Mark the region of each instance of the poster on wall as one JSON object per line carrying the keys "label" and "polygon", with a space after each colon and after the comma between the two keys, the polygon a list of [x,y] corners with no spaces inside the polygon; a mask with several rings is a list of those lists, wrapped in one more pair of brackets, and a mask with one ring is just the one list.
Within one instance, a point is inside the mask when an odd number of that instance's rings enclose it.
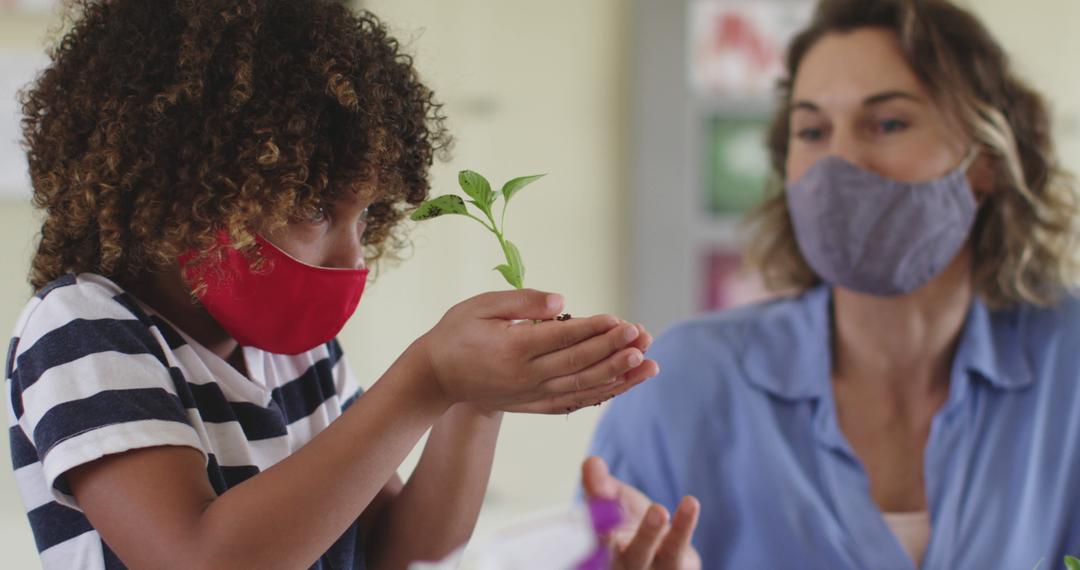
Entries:
{"label": "poster on wall", "polygon": [[806,0],[693,0],[689,7],[689,77],[692,91],[700,96],[741,100],[771,97],[777,80],[782,77],[784,51],[793,34],[808,22],[812,13],[813,3]]}
{"label": "poster on wall", "polygon": [[57,5],[57,0],[0,0],[0,13],[50,13]]}
{"label": "poster on wall", "polygon": [[716,311],[750,304],[770,299],[776,295],[766,290],[759,276],[746,267],[742,255],[736,250],[723,247],[718,247],[705,253],[702,259],[703,279],[699,282],[703,284],[700,309],[704,311]]}
{"label": "poster on wall", "polygon": [[716,115],[708,122],[705,148],[707,169],[706,204],[710,214],[721,218],[741,216],[762,202],[769,169],[769,159],[766,144],[768,120],[762,117],[751,117]]}

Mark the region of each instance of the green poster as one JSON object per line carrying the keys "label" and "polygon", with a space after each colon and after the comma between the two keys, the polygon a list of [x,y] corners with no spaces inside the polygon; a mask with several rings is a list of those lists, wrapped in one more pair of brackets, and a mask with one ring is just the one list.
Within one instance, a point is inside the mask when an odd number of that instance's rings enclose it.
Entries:
{"label": "green poster", "polygon": [[769,165],[768,153],[765,146],[768,121],[760,118],[716,116],[709,121],[706,149],[707,155],[706,165],[707,203],[712,213],[717,215],[741,214],[756,206],[762,198]]}

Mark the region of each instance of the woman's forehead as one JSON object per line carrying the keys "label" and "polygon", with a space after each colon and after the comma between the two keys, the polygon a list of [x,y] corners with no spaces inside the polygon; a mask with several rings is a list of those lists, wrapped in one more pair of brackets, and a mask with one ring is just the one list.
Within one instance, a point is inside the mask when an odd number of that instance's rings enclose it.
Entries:
{"label": "woman's forehead", "polygon": [[869,98],[885,93],[907,93],[917,99],[930,100],[929,93],[906,60],[895,32],[889,29],[868,27],[846,32],[835,32],[824,35],[808,50],[799,65],[792,92],[792,102],[809,101],[822,108],[861,106]]}

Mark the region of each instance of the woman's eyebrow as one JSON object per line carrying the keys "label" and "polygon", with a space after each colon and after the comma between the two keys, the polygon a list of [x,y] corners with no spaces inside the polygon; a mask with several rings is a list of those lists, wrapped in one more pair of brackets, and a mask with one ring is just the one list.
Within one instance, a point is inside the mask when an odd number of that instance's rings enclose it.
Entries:
{"label": "woman's eyebrow", "polygon": [[[902,99],[911,101],[918,104],[926,103],[926,99],[909,92],[898,90],[893,90],[874,94],[863,99],[863,107],[872,107],[886,103],[891,100]],[[809,99],[797,99],[787,106],[787,114],[791,114],[797,111],[807,111],[815,113],[823,112],[819,106]]]}
{"label": "woman's eyebrow", "polygon": [[866,107],[878,105],[883,103],[898,99],[906,100],[921,104],[926,102],[923,97],[901,90],[890,90],[870,96],[864,99],[863,104]]}
{"label": "woman's eyebrow", "polygon": [[817,113],[822,111],[819,106],[811,101],[805,99],[796,101],[790,104],[787,111],[790,114],[797,110],[803,110]]}
{"label": "woman's eyebrow", "polygon": [[[891,101],[899,99],[906,100],[921,104],[926,102],[924,98],[909,92],[901,90],[889,90],[866,97],[863,101],[863,107],[870,107],[882,104]],[[789,104],[787,112],[789,115],[798,110],[808,111],[814,113],[820,113],[821,109],[817,104],[810,100],[804,99],[800,99]]]}

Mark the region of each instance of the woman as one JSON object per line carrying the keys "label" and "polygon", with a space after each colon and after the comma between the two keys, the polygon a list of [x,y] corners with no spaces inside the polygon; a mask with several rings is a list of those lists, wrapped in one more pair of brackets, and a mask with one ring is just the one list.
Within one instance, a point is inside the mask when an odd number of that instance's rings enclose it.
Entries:
{"label": "woman", "polygon": [[[1077,191],[1053,158],[1046,108],[1038,96],[1015,77],[1001,48],[971,14],[942,0],[826,0],[789,50],[782,102],[771,129],[769,144],[775,178],[785,183],[757,214],[751,257],[774,286],[801,292],[792,298],[692,320],[661,335],[651,353],[663,370],[655,380],[613,403],[598,428],[593,450],[609,464],[613,475],[670,508],[683,493],[699,497],[702,517],[694,541],[706,568],[1029,568],[1080,552],[1080,330],[1080,304],[1067,291],[1076,283]],[[596,460],[592,479],[617,486]]]}

